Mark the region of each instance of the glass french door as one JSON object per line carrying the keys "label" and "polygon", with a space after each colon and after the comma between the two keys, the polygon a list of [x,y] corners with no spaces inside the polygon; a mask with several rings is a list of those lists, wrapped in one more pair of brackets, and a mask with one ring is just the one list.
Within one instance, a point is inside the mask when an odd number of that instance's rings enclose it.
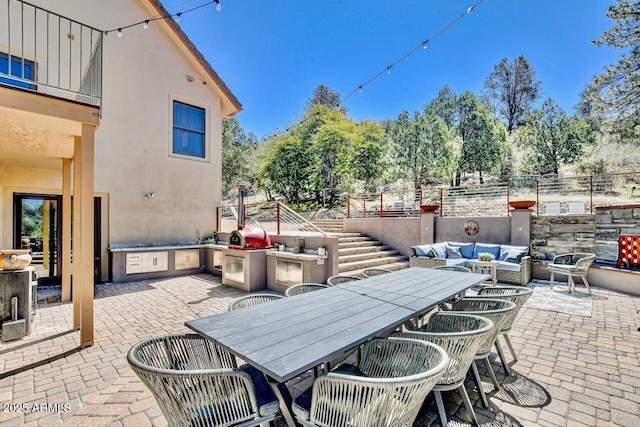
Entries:
{"label": "glass french door", "polygon": [[61,205],[61,196],[52,195],[15,194],[14,199],[14,228],[14,248],[31,249],[32,261],[31,265],[36,268],[39,284],[60,284],[61,270],[61,261],[60,252],[62,220],[60,209]]}

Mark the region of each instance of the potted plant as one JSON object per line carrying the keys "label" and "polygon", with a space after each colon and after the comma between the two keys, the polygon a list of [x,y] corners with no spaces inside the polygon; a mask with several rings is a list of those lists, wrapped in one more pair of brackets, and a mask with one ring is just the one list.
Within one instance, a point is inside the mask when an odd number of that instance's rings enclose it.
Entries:
{"label": "potted plant", "polygon": [[493,261],[495,260],[495,256],[493,254],[486,252],[480,252],[478,255],[478,259],[479,261],[488,262]]}

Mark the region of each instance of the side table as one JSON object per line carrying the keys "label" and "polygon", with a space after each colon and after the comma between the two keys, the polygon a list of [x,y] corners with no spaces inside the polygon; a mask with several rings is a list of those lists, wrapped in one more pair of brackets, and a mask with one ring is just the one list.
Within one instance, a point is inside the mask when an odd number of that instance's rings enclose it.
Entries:
{"label": "side table", "polygon": [[490,261],[470,260],[472,268],[472,273],[489,274],[491,275],[492,281],[494,286],[497,285],[496,272],[497,266],[499,265],[499,261]]}

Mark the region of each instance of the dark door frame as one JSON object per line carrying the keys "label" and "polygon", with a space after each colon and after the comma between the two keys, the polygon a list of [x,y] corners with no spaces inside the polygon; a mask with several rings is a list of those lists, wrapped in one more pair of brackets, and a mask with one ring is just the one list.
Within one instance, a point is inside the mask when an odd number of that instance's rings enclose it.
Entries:
{"label": "dark door frame", "polygon": [[49,194],[23,193],[14,193],[13,198],[14,230],[14,248],[21,248],[22,220],[22,200],[52,200],[56,201],[56,221],[55,236],[49,236],[50,243],[54,241],[54,245],[50,244],[50,248],[55,247],[56,254],[55,261],[55,275],[38,279],[38,284],[60,284],[61,280],[62,259],[61,254],[63,249],[61,236],[62,224],[62,196]]}

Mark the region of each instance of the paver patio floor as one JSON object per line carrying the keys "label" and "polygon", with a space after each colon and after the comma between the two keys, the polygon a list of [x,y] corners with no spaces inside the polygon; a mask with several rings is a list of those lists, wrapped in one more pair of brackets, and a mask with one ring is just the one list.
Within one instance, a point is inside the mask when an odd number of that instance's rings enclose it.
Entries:
{"label": "paver patio floor", "polygon": [[[164,426],[166,422],[150,393],[130,369],[125,354],[133,344],[147,337],[189,331],[183,324],[187,320],[224,311],[231,300],[246,293],[220,284],[218,276],[203,274],[185,277],[96,286],[95,313],[95,346],[78,349],[79,333],[72,330],[72,303],[60,302],[58,287],[39,289],[39,304],[31,335],[22,340],[1,344],[0,349],[0,426],[39,426],[59,424],[83,426]],[[566,426],[640,426],[640,314],[640,298],[595,287],[591,318],[524,307],[510,335],[515,348],[519,353],[519,361],[512,365],[513,375],[506,378],[500,364],[491,359],[505,385],[499,393],[484,384],[489,392],[490,408],[485,410],[477,400],[472,381],[467,382],[481,425]],[[416,425],[439,425],[434,405],[427,401]],[[446,395],[448,411],[463,420],[467,419],[455,392]],[[309,378],[301,378],[293,387],[301,388],[311,383]],[[452,417],[452,425],[465,423]]]}

